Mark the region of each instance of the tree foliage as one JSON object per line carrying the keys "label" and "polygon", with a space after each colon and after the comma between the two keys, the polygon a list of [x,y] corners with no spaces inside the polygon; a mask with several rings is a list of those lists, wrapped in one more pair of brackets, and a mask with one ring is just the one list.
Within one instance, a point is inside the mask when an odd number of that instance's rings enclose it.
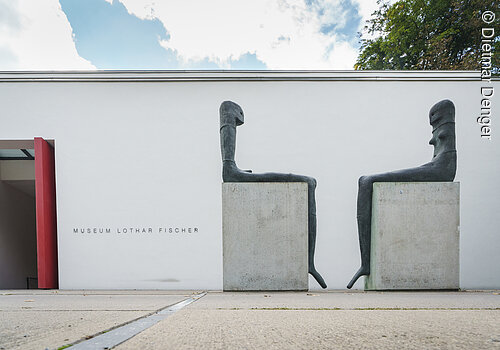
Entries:
{"label": "tree foliage", "polygon": [[494,53],[499,49],[499,35],[498,20],[488,26],[481,20],[481,14],[485,11],[499,12],[499,0],[400,0],[391,5],[381,0],[377,0],[380,8],[374,12],[361,34],[361,49],[354,69],[383,70],[406,70],[410,69],[427,70],[479,70],[481,63],[481,28],[494,26],[496,37],[492,48],[493,60],[493,68],[498,72],[499,60]]}

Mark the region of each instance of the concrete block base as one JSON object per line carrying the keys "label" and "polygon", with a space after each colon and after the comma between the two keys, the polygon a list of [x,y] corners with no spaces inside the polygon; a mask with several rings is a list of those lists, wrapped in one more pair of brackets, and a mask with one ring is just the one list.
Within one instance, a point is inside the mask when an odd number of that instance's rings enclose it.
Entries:
{"label": "concrete block base", "polygon": [[223,243],[223,287],[225,291],[308,290],[308,207],[306,183],[222,183]]}
{"label": "concrete block base", "polygon": [[459,289],[459,183],[445,182],[431,182],[429,183],[373,183],[372,212],[371,257],[370,275],[365,279],[365,290],[386,290]]}

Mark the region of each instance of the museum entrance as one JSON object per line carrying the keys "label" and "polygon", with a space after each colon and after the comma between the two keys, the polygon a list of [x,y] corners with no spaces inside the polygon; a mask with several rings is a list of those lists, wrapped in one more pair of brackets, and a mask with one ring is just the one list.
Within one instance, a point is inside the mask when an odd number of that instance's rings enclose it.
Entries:
{"label": "museum entrance", "polygon": [[40,137],[33,140],[0,140],[0,289],[58,288],[57,270],[57,254],[56,231],[54,145]]}

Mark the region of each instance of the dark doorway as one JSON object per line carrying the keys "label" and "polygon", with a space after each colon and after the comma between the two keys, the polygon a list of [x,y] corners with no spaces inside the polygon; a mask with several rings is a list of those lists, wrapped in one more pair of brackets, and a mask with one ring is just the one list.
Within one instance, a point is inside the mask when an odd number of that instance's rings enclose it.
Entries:
{"label": "dark doorway", "polygon": [[41,288],[58,288],[57,265],[57,250],[55,196],[55,168],[53,143],[48,142],[40,137],[33,140],[0,141],[0,289]]}
{"label": "dark doorway", "polygon": [[34,142],[12,141],[1,141],[0,148],[0,289],[13,289],[36,288],[37,268],[36,212],[35,207],[35,175]]}

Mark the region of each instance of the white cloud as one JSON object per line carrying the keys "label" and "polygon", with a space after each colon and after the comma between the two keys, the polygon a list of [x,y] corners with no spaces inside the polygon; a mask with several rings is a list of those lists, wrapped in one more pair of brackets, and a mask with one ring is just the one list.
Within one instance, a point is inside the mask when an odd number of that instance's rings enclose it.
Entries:
{"label": "white cloud", "polygon": [[161,20],[170,35],[170,39],[160,42],[164,47],[175,50],[183,61],[207,59],[227,68],[231,59],[236,60],[242,55],[248,52],[256,54],[257,58],[265,63],[269,69],[352,69],[358,50],[347,42],[342,41],[333,34],[325,34],[321,32],[322,26],[334,24],[342,26],[346,20],[346,15],[340,6],[341,0],[318,0],[308,7],[304,0],[215,0],[211,1],[185,0],[156,1],[152,0],[120,0],[131,14],[143,19],[155,17]]}
{"label": "white cloud", "polygon": [[73,38],[72,29],[58,1],[54,0],[37,1],[33,0],[0,0],[0,70],[53,70],[76,69],[96,69],[92,64],[78,55]]}
{"label": "white cloud", "polygon": [[362,17],[361,24],[362,28],[365,24],[366,20],[370,19],[373,12],[379,8],[379,5],[378,5],[376,0],[352,0],[352,2],[358,6],[358,14]]}
{"label": "white cloud", "polygon": [[[362,19],[360,23],[359,31],[361,32],[365,25],[367,20],[371,19],[372,13],[378,9],[379,5],[377,4],[377,0],[352,0],[352,2],[358,6],[358,12]],[[368,33],[363,32],[364,38],[369,39],[377,37],[379,35],[368,35]],[[383,0],[387,2],[392,5],[394,3],[399,0]]]}

